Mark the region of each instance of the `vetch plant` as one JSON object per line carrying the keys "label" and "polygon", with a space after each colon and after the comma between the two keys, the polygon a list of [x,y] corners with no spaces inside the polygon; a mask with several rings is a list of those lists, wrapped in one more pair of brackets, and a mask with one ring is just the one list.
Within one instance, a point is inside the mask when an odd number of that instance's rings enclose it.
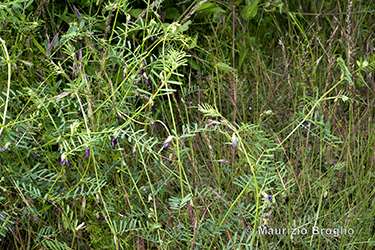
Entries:
{"label": "vetch plant", "polygon": [[237,146],[237,140],[235,136],[235,134],[233,134],[232,137],[232,142],[233,140],[232,146],[235,147]]}
{"label": "vetch plant", "polygon": [[261,193],[265,199],[268,199],[272,204],[273,200],[272,196],[271,196],[264,192]]}
{"label": "vetch plant", "polygon": [[70,167],[71,164],[67,156],[66,152],[65,152],[61,154],[61,158],[60,165],[61,166],[67,165],[65,166]]}
{"label": "vetch plant", "polygon": [[168,137],[164,143],[163,148],[164,149],[165,149],[169,146],[169,142],[175,137],[173,136],[168,136]]}
{"label": "vetch plant", "polygon": [[[143,8],[137,1],[107,2],[103,5],[77,2],[70,6],[32,1],[22,4],[10,0],[0,4],[0,83],[0,158],[0,202],[0,249],[52,249],[78,249],[87,247],[88,241],[93,249],[106,248],[176,249],[180,248],[213,249],[282,249],[325,248],[346,249],[349,245],[359,249],[367,249],[375,239],[372,232],[375,214],[372,201],[374,190],[368,183],[373,183],[375,131],[374,125],[372,75],[375,64],[372,41],[374,27],[370,21],[374,6],[373,1],[364,1],[360,4],[340,1],[341,14],[327,11],[337,8],[331,3],[311,2],[301,14],[298,2],[289,1],[287,5],[279,2],[243,1],[240,5],[214,1],[202,1],[189,5],[158,0]],[[339,240],[330,240],[329,235],[259,235],[254,231],[263,224],[270,228],[352,228],[354,235],[339,234]],[[336,202],[328,203],[328,186]]]}
{"label": "vetch plant", "polygon": [[90,146],[86,147],[86,149],[85,153],[83,157],[84,159],[89,158],[90,154],[90,147],[88,147]]}
{"label": "vetch plant", "polygon": [[113,139],[111,143],[113,147],[117,147],[116,146],[119,141],[119,138],[117,137]]}
{"label": "vetch plant", "polygon": [[9,146],[9,145],[12,143],[8,142],[6,143],[5,143],[4,147],[0,149],[0,152],[4,152]]}

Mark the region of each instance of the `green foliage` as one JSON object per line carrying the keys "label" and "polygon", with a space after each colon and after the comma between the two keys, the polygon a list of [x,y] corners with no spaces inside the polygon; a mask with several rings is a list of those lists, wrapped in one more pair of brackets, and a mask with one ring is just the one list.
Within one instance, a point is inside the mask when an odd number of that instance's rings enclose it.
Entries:
{"label": "green foliage", "polygon": [[241,14],[244,19],[250,20],[256,16],[258,9],[258,5],[259,1],[258,0],[251,2],[249,5],[242,10]]}
{"label": "green foliage", "polygon": [[[373,72],[375,67],[373,51],[373,3],[313,1],[308,3],[295,1],[110,1],[33,1],[15,0],[0,3],[0,249],[11,249],[305,249],[347,248],[368,249],[374,245],[374,162],[373,146],[375,141]],[[307,228],[307,234],[261,234],[262,230]],[[343,228],[347,232],[312,234],[312,227],[334,230]]]}

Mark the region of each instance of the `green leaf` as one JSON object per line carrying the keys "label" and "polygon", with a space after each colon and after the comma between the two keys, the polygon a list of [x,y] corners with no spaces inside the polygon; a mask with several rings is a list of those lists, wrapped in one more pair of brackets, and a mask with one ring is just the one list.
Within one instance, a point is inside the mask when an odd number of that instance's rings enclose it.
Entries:
{"label": "green leaf", "polygon": [[259,0],[257,0],[248,5],[246,8],[242,10],[241,14],[244,19],[250,20],[256,16],[258,9],[258,4]]}
{"label": "green leaf", "polygon": [[96,23],[95,26],[96,28],[102,31],[106,30],[105,29],[105,23]]}
{"label": "green leaf", "polygon": [[194,60],[188,59],[188,61],[191,67],[195,70],[199,70],[199,66]]}
{"label": "green leaf", "polygon": [[201,5],[197,10],[198,12],[202,12],[200,11],[210,8],[216,7],[215,3],[205,3]]}
{"label": "green leaf", "polygon": [[188,21],[184,23],[184,24],[179,27],[179,32],[183,33],[184,32],[188,30],[189,29],[189,25],[192,23],[191,20],[188,20]]}
{"label": "green leaf", "polygon": [[220,13],[225,13],[226,11],[218,7],[214,7],[216,8],[211,8],[201,11],[201,13],[218,13],[222,12]]}
{"label": "green leaf", "polygon": [[197,45],[197,41],[199,33],[196,33],[194,37],[193,36],[192,40],[189,45],[189,49],[192,49],[196,47]]}
{"label": "green leaf", "polygon": [[46,52],[44,48],[40,45],[36,39],[32,36],[33,43],[37,46],[41,53],[45,54]]}
{"label": "green leaf", "polygon": [[283,6],[285,4],[281,3],[279,4],[278,5],[280,13],[280,16],[282,14]]}
{"label": "green leaf", "polygon": [[58,15],[56,14],[57,17],[60,17],[58,18],[66,22],[67,23],[71,22],[70,21],[70,17],[65,15]]}
{"label": "green leaf", "polygon": [[345,64],[344,60],[343,60],[340,56],[337,60],[339,66],[340,66],[342,73],[345,77],[346,80],[353,84],[354,84],[352,80],[352,75],[349,70]]}
{"label": "green leaf", "polygon": [[226,12],[226,11],[216,6],[215,3],[204,3],[206,4],[202,4],[202,6],[196,10],[200,13],[215,13]]}
{"label": "green leaf", "polygon": [[239,59],[239,63],[238,70],[242,70],[241,69],[245,59],[249,52],[250,48],[248,46],[241,54]]}
{"label": "green leaf", "polygon": [[34,8],[28,9],[34,1],[35,0],[32,0],[30,1],[25,5],[24,9],[26,9],[30,11]]}
{"label": "green leaf", "polygon": [[160,223],[154,223],[152,226],[152,230],[158,229],[162,227],[162,224]]}
{"label": "green leaf", "polygon": [[85,20],[82,20],[79,24],[79,28],[82,30],[85,24]]}
{"label": "green leaf", "polygon": [[92,76],[96,75],[95,70],[95,68],[88,65],[85,66],[86,71],[88,74],[88,75]]}
{"label": "green leaf", "polygon": [[181,85],[182,83],[181,82],[168,80],[168,84],[169,83],[177,85]]}
{"label": "green leaf", "polygon": [[139,16],[143,11],[142,9],[131,9],[130,11],[129,9],[129,14],[135,18],[138,18]]}
{"label": "green leaf", "polygon": [[228,65],[224,63],[220,62],[215,65],[219,68],[218,69],[226,72],[231,71],[235,71],[237,70]]}
{"label": "green leaf", "polygon": [[168,19],[172,19],[179,18],[180,16],[180,15],[177,9],[175,8],[168,8],[166,11],[166,13],[165,18]]}

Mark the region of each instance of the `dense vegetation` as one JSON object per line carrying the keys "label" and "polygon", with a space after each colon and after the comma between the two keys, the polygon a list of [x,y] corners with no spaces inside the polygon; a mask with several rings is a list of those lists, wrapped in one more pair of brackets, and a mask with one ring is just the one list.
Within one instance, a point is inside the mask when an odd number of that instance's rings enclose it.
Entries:
{"label": "dense vegetation", "polygon": [[374,1],[206,0],[165,1],[89,0],[79,1],[13,0],[0,2],[0,249],[373,249],[375,242],[375,188],[375,112]]}

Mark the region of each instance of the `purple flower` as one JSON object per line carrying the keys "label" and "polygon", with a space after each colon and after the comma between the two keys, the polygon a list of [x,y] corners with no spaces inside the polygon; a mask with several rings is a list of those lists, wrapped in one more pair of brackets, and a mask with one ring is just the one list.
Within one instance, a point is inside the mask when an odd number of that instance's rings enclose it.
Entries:
{"label": "purple flower", "polygon": [[155,130],[156,128],[156,126],[154,122],[152,120],[151,123],[153,126]]}
{"label": "purple flower", "polygon": [[60,166],[64,166],[66,162],[66,160],[64,159],[60,162]]}
{"label": "purple flower", "polygon": [[289,202],[289,197],[287,196],[284,198],[286,203],[287,205]]}
{"label": "purple flower", "polygon": [[88,158],[90,155],[90,147],[86,147],[86,150],[84,155],[83,158]]}
{"label": "purple flower", "polygon": [[233,140],[232,146],[235,147],[237,146],[237,141],[234,133],[232,136],[232,142]]}
{"label": "purple flower", "polygon": [[129,19],[127,19],[127,24],[130,24],[131,23]]}
{"label": "purple flower", "polygon": [[149,84],[151,83],[149,79],[150,78],[145,77],[146,84],[150,85]]}
{"label": "purple flower", "polygon": [[235,139],[234,138],[232,146],[235,147],[236,147],[237,143],[237,140]]}
{"label": "purple flower", "polygon": [[154,110],[156,108],[156,104],[154,103],[153,102],[152,109]]}
{"label": "purple flower", "polygon": [[175,138],[173,136],[169,136],[166,140],[164,144],[163,149],[165,149],[169,146],[169,142],[173,139],[171,138]]}
{"label": "purple flower", "polygon": [[118,136],[116,139],[115,137],[112,141],[112,145],[114,148],[117,144],[119,140]]}
{"label": "purple flower", "polygon": [[140,74],[142,75],[144,72],[143,67],[141,67],[139,71]]}
{"label": "purple flower", "polygon": [[0,152],[4,152],[8,147],[11,143],[9,142],[7,142],[4,147],[0,149]]}
{"label": "purple flower", "polygon": [[154,41],[154,37],[152,35],[150,38],[151,41]]}
{"label": "purple flower", "polygon": [[131,155],[133,159],[135,157],[136,153],[136,151],[133,151]]}
{"label": "purple flower", "polygon": [[272,196],[267,194],[267,193],[264,192],[260,193],[264,196],[263,197],[267,199],[272,203]]}
{"label": "purple flower", "polygon": [[36,153],[35,151],[34,158],[35,160],[38,155],[37,151]]}
{"label": "purple flower", "polygon": [[270,202],[272,203],[272,196],[269,196],[267,197]]}
{"label": "purple flower", "polygon": [[68,158],[66,161],[66,166],[69,167],[70,167],[71,164]]}

